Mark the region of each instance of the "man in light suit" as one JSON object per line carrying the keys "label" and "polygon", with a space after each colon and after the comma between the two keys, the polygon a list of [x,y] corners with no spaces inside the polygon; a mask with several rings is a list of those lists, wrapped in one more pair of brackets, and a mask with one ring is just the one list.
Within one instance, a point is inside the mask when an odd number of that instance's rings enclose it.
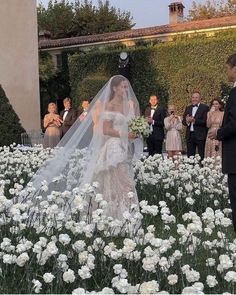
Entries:
{"label": "man in light suit", "polygon": [[233,83],[233,87],[230,92],[228,99],[226,103],[222,127],[211,131],[208,136],[212,139],[216,138],[217,140],[222,141],[222,169],[223,173],[228,174],[228,184],[230,200],[232,211],[232,217],[234,229],[236,233],[236,54],[232,54],[228,59],[226,63],[226,68],[227,72],[228,80]]}
{"label": "man in light suit", "polygon": [[144,116],[149,124],[152,131],[150,135],[147,139],[147,144],[149,155],[153,156],[155,154],[162,154],[162,148],[164,137],[164,119],[166,116],[166,111],[164,107],[159,106],[158,101],[158,97],[155,95],[151,95],[149,100],[150,106],[146,108],[144,115]]}
{"label": "man in light suit", "polygon": [[186,134],[185,139],[186,137],[187,151],[187,156],[195,156],[197,149],[202,161],[204,159],[205,145],[207,134],[208,129],[206,124],[207,120],[207,114],[209,110],[209,107],[201,102],[201,97],[200,92],[196,91],[192,95],[192,104],[186,107],[183,117],[183,122],[182,120],[183,125],[187,127],[186,130]]}
{"label": "man in light suit", "polygon": [[77,118],[77,113],[71,106],[71,99],[68,97],[63,100],[64,108],[65,108],[60,114],[60,119],[61,119],[63,123],[62,124],[62,137],[63,137],[72,125],[73,125]]}

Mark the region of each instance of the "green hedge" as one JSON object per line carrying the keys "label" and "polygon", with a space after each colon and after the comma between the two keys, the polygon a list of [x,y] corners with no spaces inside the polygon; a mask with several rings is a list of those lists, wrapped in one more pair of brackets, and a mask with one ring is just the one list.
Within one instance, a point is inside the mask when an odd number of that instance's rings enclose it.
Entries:
{"label": "green hedge", "polygon": [[20,122],[19,118],[13,109],[7,98],[5,93],[3,89],[0,84],[0,138],[0,146],[9,145],[13,143],[13,142],[17,143],[21,143],[21,133],[24,133],[25,131],[21,125]]}
{"label": "green hedge", "polygon": [[47,111],[48,107],[48,103],[55,102],[59,99],[63,99],[68,96],[70,96],[69,71],[68,73],[67,53],[63,53],[61,59],[62,57],[62,68],[59,70],[55,70],[55,67],[52,61],[52,56],[48,53],[41,52],[40,55],[39,74],[40,72],[40,102],[41,116],[42,120]]}
{"label": "green hedge", "polygon": [[[151,47],[145,47],[127,48],[131,61],[131,83],[138,99],[142,110],[148,103],[148,98],[150,94],[158,92],[161,104],[174,103],[177,107],[178,112],[182,114],[186,105],[190,102],[191,92],[198,89],[202,94],[204,100],[207,104],[212,98],[221,94],[221,85],[227,85],[227,80],[225,70],[225,62],[228,56],[236,51],[236,32],[230,31],[226,33],[220,33],[213,37],[196,36],[192,38],[181,37],[172,42],[166,42],[155,45]],[[98,76],[109,79],[113,75],[118,73],[118,62],[120,50],[108,50],[84,54],[72,55],[69,60],[69,67],[72,96],[79,102],[82,98],[79,89],[86,87],[86,80],[91,80],[91,77]],[[95,87],[91,83],[87,83],[88,91],[95,91]]]}

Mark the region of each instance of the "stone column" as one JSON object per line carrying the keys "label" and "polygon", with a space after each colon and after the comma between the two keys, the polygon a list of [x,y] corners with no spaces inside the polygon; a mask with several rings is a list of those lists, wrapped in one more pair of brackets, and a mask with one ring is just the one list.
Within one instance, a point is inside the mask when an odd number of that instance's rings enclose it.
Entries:
{"label": "stone column", "polygon": [[5,91],[7,96],[15,111],[18,115],[22,125],[27,131],[40,129],[40,109],[39,86],[38,59],[38,44],[37,21],[37,9],[36,0],[0,0],[0,83]]}

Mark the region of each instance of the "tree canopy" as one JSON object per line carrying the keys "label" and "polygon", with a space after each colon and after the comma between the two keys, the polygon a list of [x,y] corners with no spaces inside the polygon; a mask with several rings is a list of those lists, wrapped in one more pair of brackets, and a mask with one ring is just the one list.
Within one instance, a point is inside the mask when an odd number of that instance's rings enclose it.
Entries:
{"label": "tree canopy", "polygon": [[131,22],[133,19],[129,11],[122,11],[110,5],[109,0],[104,1],[100,0],[99,1],[97,6],[93,5],[92,1],[86,0],[81,1],[77,0],[72,2],[69,0],[50,0],[46,8],[41,2],[38,6],[37,15],[38,13],[38,26],[39,30],[46,30],[52,32],[52,38],[65,38],[69,37],[103,33],[131,29],[135,24]]}
{"label": "tree canopy", "polygon": [[191,20],[198,20],[207,19],[226,16],[236,15],[236,0],[208,0],[204,3],[198,3],[194,0],[192,3],[192,7],[190,8],[189,13],[188,19]]}

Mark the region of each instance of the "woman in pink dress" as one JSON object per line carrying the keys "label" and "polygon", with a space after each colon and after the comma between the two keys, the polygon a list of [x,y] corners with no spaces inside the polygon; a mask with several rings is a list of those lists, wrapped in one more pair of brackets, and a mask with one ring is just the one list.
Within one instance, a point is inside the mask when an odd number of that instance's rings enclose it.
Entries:
{"label": "woman in pink dress", "polygon": [[[224,113],[223,108],[224,110],[224,105],[222,101],[217,97],[211,101],[210,106],[210,110],[207,115],[207,122],[208,132],[214,129],[219,129],[222,124]],[[205,147],[205,158],[210,157],[214,157],[221,156],[222,151],[222,147],[221,142],[215,139],[211,139],[207,136]]]}
{"label": "woman in pink dress", "polygon": [[60,127],[62,122],[59,116],[56,112],[56,104],[54,103],[49,103],[48,106],[48,114],[45,115],[44,118],[43,124],[46,131],[45,130],[43,146],[45,148],[53,148],[59,143],[61,136],[61,132]]}
{"label": "woman in pink dress", "polygon": [[182,128],[182,121],[181,117],[176,115],[176,110],[175,106],[171,105],[168,108],[168,112],[169,116],[164,119],[164,124],[167,131],[166,138],[166,150],[168,154],[168,158],[172,158],[175,156],[179,155],[182,150],[182,146],[180,132],[179,132]]}

